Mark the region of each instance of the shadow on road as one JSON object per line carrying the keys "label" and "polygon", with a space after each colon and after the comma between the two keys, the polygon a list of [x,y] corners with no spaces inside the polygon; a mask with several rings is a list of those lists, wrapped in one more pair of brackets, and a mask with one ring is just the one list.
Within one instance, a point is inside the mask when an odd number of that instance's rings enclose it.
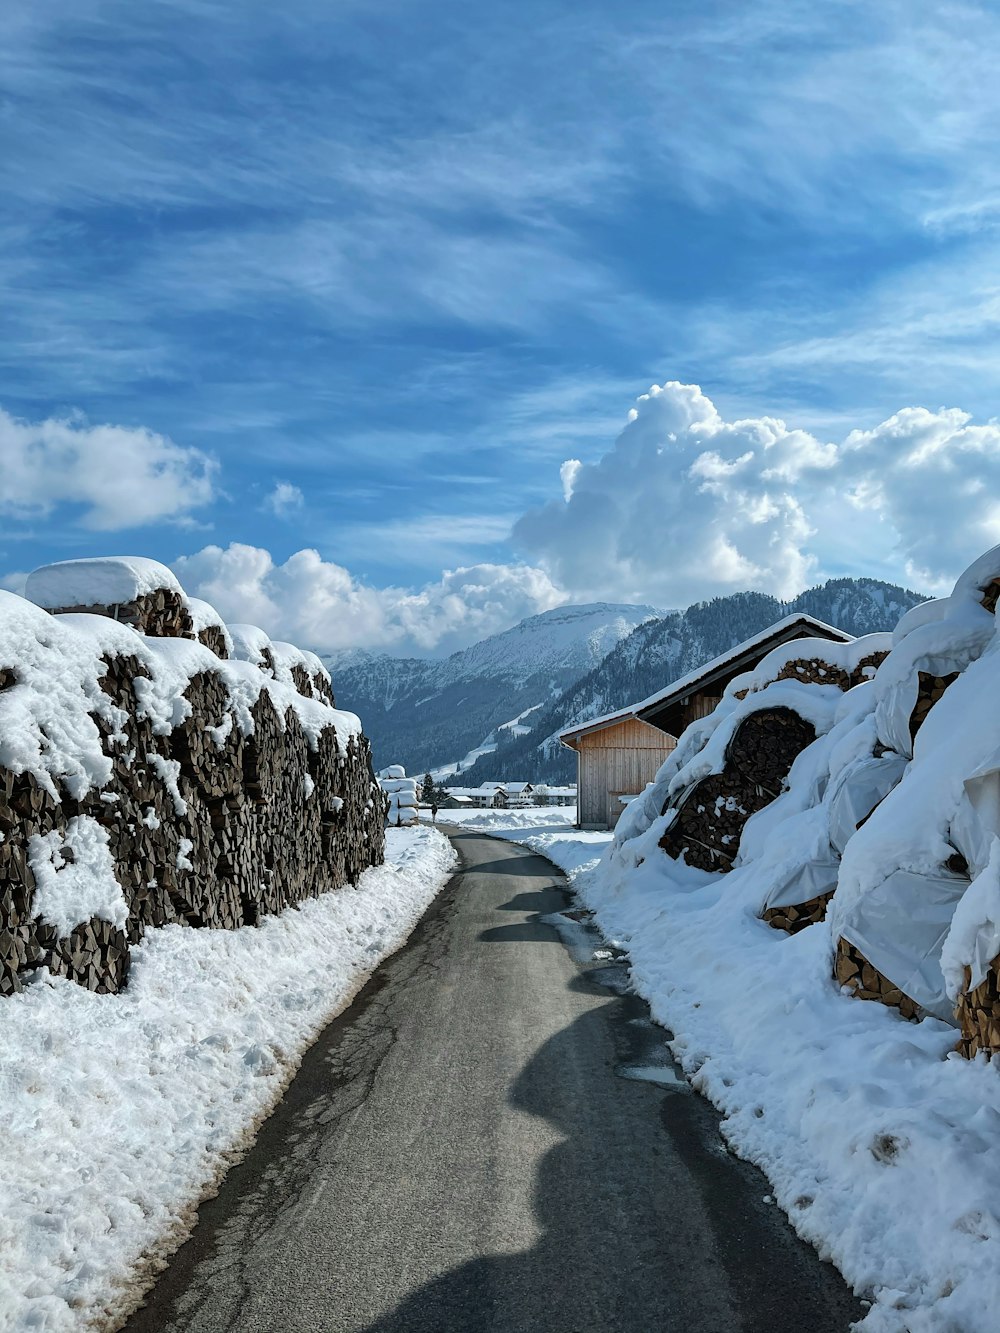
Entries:
{"label": "shadow on road", "polygon": [[[607,968],[576,976],[571,987],[606,1000],[545,1043],[514,1083],[508,1100],[516,1108],[551,1121],[566,1138],[540,1160],[532,1202],[541,1234],[532,1250],[473,1260],[425,1285],[390,1314],[371,1324],[366,1333],[665,1333],[842,1333],[863,1313],[836,1272],[798,1239],[779,1210],[763,1202],[768,1182],[755,1168],[730,1156],[718,1133],[719,1115],[682,1081],[673,1090],[615,1077],[611,1069],[641,1063],[652,1032],[660,1048],[665,1034],[649,1020],[647,1006],[633,994],[614,995],[596,980]],[[559,942],[554,928],[538,920],[483,932],[484,941]],[[581,1067],[581,1052],[599,1052],[594,1064]],[[534,894],[515,899],[525,911]],[[546,900],[542,911],[558,910]]]}

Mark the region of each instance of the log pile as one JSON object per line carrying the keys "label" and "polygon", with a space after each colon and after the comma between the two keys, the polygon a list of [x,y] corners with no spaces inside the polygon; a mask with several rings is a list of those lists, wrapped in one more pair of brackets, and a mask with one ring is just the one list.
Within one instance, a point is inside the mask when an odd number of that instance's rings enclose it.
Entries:
{"label": "log pile", "polygon": [[211,650],[215,655],[224,660],[228,659],[229,653],[225,635],[222,629],[218,625],[209,624],[198,630],[196,634],[198,641]]}
{"label": "log pile", "polygon": [[850,674],[850,686],[854,687],[872,678],[880,665],[889,656],[889,649],[872,652],[859,660]]}
{"label": "log pile", "polygon": [[[385,801],[374,777],[368,740],[342,726],[334,713],[322,727],[310,711],[310,735],[304,729],[291,688],[267,682],[267,662],[262,660],[261,688],[244,729],[229,690],[223,660],[189,677],[173,730],[157,729],[143,707],[143,685],[157,661],[137,640],[136,653],[106,653],[97,685],[108,704],[90,713],[111,771],[103,785],[74,796],[65,788],[53,795],[33,772],[0,771],[0,996],[21,990],[26,974],[41,965],[98,993],[117,992],[127,983],[131,948],[151,929],[170,923],[229,929],[259,922],[265,915],[357,880],[364,870],[384,859]],[[36,835],[66,834],[70,819],[93,821],[102,829],[128,914],[124,931],[96,915],[61,934],[34,910]],[[135,612],[147,632],[181,624],[177,602],[158,593]],[[293,678],[300,693],[313,701],[333,699],[327,676],[304,669]],[[17,664],[0,672],[0,690],[16,684]],[[71,846],[63,845],[60,863],[74,859]]]}
{"label": "log pile", "polygon": [[959,671],[940,676],[933,675],[927,672],[919,671],[918,676],[918,697],[911,714],[909,724],[911,739],[915,739],[917,733],[933,707],[941,698],[950,684],[958,678]]}
{"label": "log pile", "polygon": [[761,916],[771,927],[793,934],[809,926],[825,920],[827,907],[833,896],[833,891],[816,896],[801,904],[768,908]]}
{"label": "log pile", "polygon": [[741,721],[728,744],[723,772],[701,779],[683,795],[674,820],[658,843],[668,855],[698,868],[713,871],[728,871],[737,853],[745,822],[779,795],[795,757],[816,738],[815,728],[792,710],[784,707],[755,711]]}
{"label": "log pile", "polygon": [[183,596],[170,588],[160,588],[152,592],[139,594],[126,602],[105,604],[71,605],[49,608],[53,614],[83,613],[103,615],[125,624],[150,637],[174,637],[195,638],[193,623]]}
{"label": "log pile", "polygon": [[835,967],[836,978],[841,985],[850,989],[853,995],[858,999],[879,1001],[884,1005],[897,1008],[903,1017],[911,1020],[920,1018],[922,1012],[919,1006],[871,964],[857,948],[842,937],[838,939]]}
{"label": "log pile", "polygon": [[1000,578],[993,578],[982,590],[981,606],[995,615],[998,602],[1000,599]]}
{"label": "log pile", "polygon": [[969,966],[965,967],[965,982],[956,1007],[956,1014],[961,1030],[961,1037],[956,1049],[967,1058],[974,1058],[981,1050],[991,1057],[1000,1054],[1000,989],[998,985],[1000,962],[999,956],[991,964],[983,981],[977,987],[971,988],[971,972]]}
{"label": "log pile", "polygon": [[850,688],[852,683],[850,674],[842,668],[816,657],[795,659],[786,663],[776,675],[775,680],[793,679],[809,684],[834,685],[843,690]]}
{"label": "log pile", "polygon": [[[795,680],[805,684],[834,685],[845,691],[871,678],[888,653],[887,649],[872,652],[861,658],[851,671],[835,663],[816,656],[790,659],[765,683],[769,684],[783,680]],[[744,699],[753,691],[748,687],[734,691],[735,698]],[[763,684],[757,684],[754,689],[764,688]]]}

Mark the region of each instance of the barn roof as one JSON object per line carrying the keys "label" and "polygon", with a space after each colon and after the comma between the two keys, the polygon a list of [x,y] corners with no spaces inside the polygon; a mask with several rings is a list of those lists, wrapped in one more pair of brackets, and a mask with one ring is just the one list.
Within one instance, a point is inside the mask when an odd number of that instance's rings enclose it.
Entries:
{"label": "barn roof", "polygon": [[774,648],[796,638],[817,637],[839,642],[851,642],[854,636],[805,613],[795,613],[778,621],[687,674],[660,691],[635,704],[560,732],[559,740],[570,748],[575,748],[571,739],[621,723],[631,718],[649,723],[670,734],[670,723],[674,722],[678,707],[684,704],[690,695],[704,690],[717,681],[729,679],[756,664]]}

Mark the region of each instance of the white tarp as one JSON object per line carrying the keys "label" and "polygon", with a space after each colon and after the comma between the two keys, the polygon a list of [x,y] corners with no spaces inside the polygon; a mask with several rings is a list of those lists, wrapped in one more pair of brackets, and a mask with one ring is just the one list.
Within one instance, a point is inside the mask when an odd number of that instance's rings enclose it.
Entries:
{"label": "white tarp", "polygon": [[795,868],[782,880],[777,883],[766,899],[765,910],[800,905],[836,889],[840,860],[831,852],[829,858],[811,860]]}
{"label": "white tarp", "polygon": [[868,756],[849,763],[834,779],[827,794],[831,845],[841,854],[859,825],[900,781],[909,762],[903,755],[888,753],[880,757]]}
{"label": "white tarp", "polygon": [[947,994],[940,961],[942,946],[949,932],[956,906],[969,886],[965,877],[945,874],[930,875],[897,869],[859,900],[839,926],[839,933],[858,949],[871,964],[924,1009],[952,1025],[956,1024],[952,1003]]}

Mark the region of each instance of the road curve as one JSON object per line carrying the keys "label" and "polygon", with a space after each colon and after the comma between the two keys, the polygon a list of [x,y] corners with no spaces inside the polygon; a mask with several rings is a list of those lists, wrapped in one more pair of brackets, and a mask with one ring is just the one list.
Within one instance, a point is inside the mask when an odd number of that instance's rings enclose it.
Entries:
{"label": "road curve", "polygon": [[719,1136],[717,1114],[679,1079],[644,1004],[622,990],[623,964],[592,956],[594,941],[581,927],[571,951],[546,917],[568,905],[564,882],[551,863],[516,846],[469,831],[454,831],[463,865],[401,952],[383,964],[354,1004],[320,1038],[247,1157],[199,1212],[199,1226],[127,1326],[128,1333],[285,1333],[682,1333],[843,1333],[862,1313],[836,1272],[794,1236],[758,1171],[728,1154]]}

